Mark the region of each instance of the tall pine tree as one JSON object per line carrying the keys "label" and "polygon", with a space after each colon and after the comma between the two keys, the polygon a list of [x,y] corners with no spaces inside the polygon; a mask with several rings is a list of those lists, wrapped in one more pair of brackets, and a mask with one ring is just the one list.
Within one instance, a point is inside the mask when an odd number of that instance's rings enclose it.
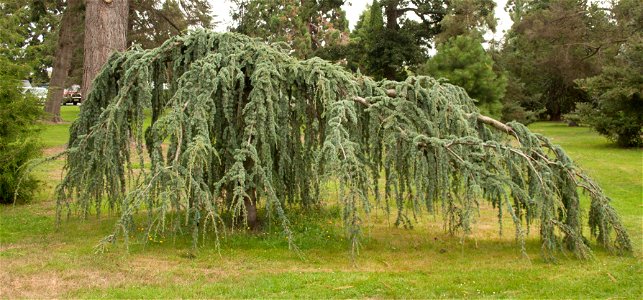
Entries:
{"label": "tall pine tree", "polygon": [[467,92],[469,96],[477,101],[476,104],[482,113],[496,117],[500,116],[502,105],[502,99],[505,93],[506,81],[505,77],[496,73],[493,68],[494,62],[490,55],[486,52],[482,45],[482,41],[481,37],[471,34],[469,35],[462,35],[451,38],[437,47],[437,54],[430,59],[423,67],[418,70],[418,74],[434,76],[438,78],[443,77],[449,80],[450,83],[463,87]]}

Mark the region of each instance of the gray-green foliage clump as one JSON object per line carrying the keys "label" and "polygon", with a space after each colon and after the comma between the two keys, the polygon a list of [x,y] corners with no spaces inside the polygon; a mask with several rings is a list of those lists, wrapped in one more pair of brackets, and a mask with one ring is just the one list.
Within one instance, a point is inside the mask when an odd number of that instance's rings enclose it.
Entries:
{"label": "gray-green foliage clump", "polygon": [[[225,225],[222,215],[231,213],[238,224],[256,203],[265,206],[266,215],[276,218],[292,245],[293,237],[286,211],[295,207],[312,207],[320,204],[320,191],[326,181],[337,181],[345,227],[356,251],[364,217],[375,206],[380,205],[396,217],[397,225],[410,226],[420,212],[441,212],[447,231],[468,233],[482,199],[489,201],[497,208],[499,220],[508,215],[516,224],[516,236],[522,246],[530,223],[538,224],[546,258],[565,245],[581,258],[592,255],[582,236],[578,186],[588,191],[591,199],[589,225],[602,244],[612,251],[631,251],[630,240],[609,200],[600,189],[573,164],[563,150],[518,123],[503,124],[481,115],[462,88],[439,82],[429,77],[410,77],[405,82],[376,81],[317,58],[302,61],[288,56],[287,51],[238,34],[197,31],[185,36],[173,38],[154,50],[135,49],[114,55],[99,74],[77,120],[72,126],[64,178],[57,190],[59,215],[76,211],[85,216],[106,206],[121,213],[115,232],[104,241],[112,241],[133,231],[140,211],[146,212],[147,229],[157,231],[190,229],[196,246],[198,237],[218,238]],[[151,126],[144,127],[145,111],[151,111]]]}

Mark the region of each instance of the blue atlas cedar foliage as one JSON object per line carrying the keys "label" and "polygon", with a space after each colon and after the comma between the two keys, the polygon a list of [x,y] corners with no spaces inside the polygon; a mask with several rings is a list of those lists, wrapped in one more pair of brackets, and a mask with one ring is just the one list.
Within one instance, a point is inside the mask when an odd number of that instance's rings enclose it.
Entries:
{"label": "blue atlas cedar foliage", "polygon": [[[395,215],[397,226],[412,226],[415,216],[424,211],[442,214],[446,231],[468,234],[482,199],[489,200],[498,211],[499,223],[508,214],[515,224],[517,238],[524,254],[524,236],[532,223],[540,227],[543,255],[548,259],[565,247],[582,259],[592,256],[582,232],[578,187],[588,192],[591,202],[588,221],[592,232],[607,249],[620,253],[631,251],[630,239],[605,193],[570,160],[562,149],[518,123],[504,124],[481,115],[463,89],[428,77],[410,77],[403,82],[385,81],[379,82],[320,59],[297,60],[282,49],[239,34],[198,31],[171,39],[155,50],[134,49],[113,55],[96,79],[78,118],[71,129],[64,179],[57,188],[58,218],[77,212],[86,218],[91,213],[100,214],[103,206],[121,213],[114,232],[100,243],[104,246],[120,237],[126,239],[136,227],[134,215],[146,211],[149,234],[190,229],[195,247],[200,236],[218,240],[225,225],[221,216],[226,212],[234,215],[233,225],[248,212],[244,199],[255,196],[279,222],[291,246],[295,247],[286,210],[293,207],[309,207],[319,204],[322,182],[337,181],[344,224],[354,252],[358,250],[363,219],[374,204]],[[145,111],[151,111],[151,126],[144,126]]]}

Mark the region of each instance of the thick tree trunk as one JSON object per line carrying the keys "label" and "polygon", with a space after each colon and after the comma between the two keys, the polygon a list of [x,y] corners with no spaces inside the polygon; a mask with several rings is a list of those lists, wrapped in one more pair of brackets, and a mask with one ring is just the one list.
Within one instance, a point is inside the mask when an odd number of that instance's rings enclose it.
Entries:
{"label": "thick tree trunk", "polygon": [[[398,16],[399,18],[398,10],[399,0],[391,0],[386,2],[384,10],[386,18],[386,24],[387,36],[397,32],[399,28],[398,23]],[[384,66],[383,74],[386,79],[391,80],[395,80],[396,74],[395,69],[389,65]]]}
{"label": "thick tree trunk", "polygon": [[397,30],[398,28],[398,9],[399,1],[397,0],[391,0],[387,2],[386,1],[385,5],[386,27],[387,29],[392,30]]}
{"label": "thick tree trunk", "polygon": [[126,35],[127,36],[129,8],[128,0],[86,0],[85,32],[84,47],[84,65],[82,91],[83,97],[87,97],[93,80],[113,52],[126,49],[127,43]]}
{"label": "thick tree trunk", "polygon": [[550,121],[561,121],[562,119],[562,114],[560,105],[558,102],[554,102],[550,107],[549,116],[550,114]]}
{"label": "thick tree trunk", "polygon": [[54,63],[47,98],[45,105],[45,111],[49,120],[53,122],[61,122],[60,112],[60,108],[62,101],[66,81],[71,68],[72,59],[74,51],[78,45],[77,40],[78,31],[77,29],[83,19],[82,4],[82,0],[68,0],[67,7],[64,12],[61,22],[56,53],[54,59]]}
{"label": "thick tree trunk", "polygon": [[251,230],[255,231],[259,229],[259,225],[260,225],[258,217],[257,208],[257,200],[256,191],[257,190],[253,189],[249,192],[250,196],[244,199],[244,204],[246,208],[247,214],[247,220],[248,226]]}

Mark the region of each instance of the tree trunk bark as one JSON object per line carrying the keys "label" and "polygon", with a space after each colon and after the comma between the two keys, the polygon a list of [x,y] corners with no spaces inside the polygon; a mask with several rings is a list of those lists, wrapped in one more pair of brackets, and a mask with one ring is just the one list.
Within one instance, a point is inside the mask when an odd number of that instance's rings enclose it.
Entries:
{"label": "tree trunk bark", "polygon": [[244,203],[247,213],[247,220],[248,226],[251,230],[256,231],[258,230],[260,225],[258,217],[257,208],[257,202],[256,189],[252,189],[249,194],[251,196],[244,199]]}
{"label": "tree trunk bark", "polygon": [[398,28],[398,9],[399,1],[397,0],[391,0],[387,2],[386,1],[385,6],[386,24],[386,28],[390,30],[397,30]]}
{"label": "tree trunk bark", "polygon": [[83,19],[82,4],[82,0],[68,0],[67,5],[62,17],[53,68],[46,102],[44,107],[48,119],[53,122],[58,122],[62,121],[60,114],[60,107],[62,102],[65,83],[68,77],[70,70],[74,51],[78,45],[77,41],[78,27],[81,23]]}
{"label": "tree trunk bark", "polygon": [[[391,0],[386,3],[384,9],[386,18],[386,25],[387,35],[391,35],[399,30],[398,21],[398,10],[399,0]],[[391,80],[395,80],[396,74],[395,69],[388,64],[384,66],[383,74],[386,79]]]}
{"label": "tree trunk bark", "polygon": [[85,32],[84,47],[84,60],[83,75],[82,94],[85,100],[91,89],[92,82],[102,67],[114,51],[121,51],[126,49],[127,43],[127,35],[129,8],[128,0],[86,0]]}

